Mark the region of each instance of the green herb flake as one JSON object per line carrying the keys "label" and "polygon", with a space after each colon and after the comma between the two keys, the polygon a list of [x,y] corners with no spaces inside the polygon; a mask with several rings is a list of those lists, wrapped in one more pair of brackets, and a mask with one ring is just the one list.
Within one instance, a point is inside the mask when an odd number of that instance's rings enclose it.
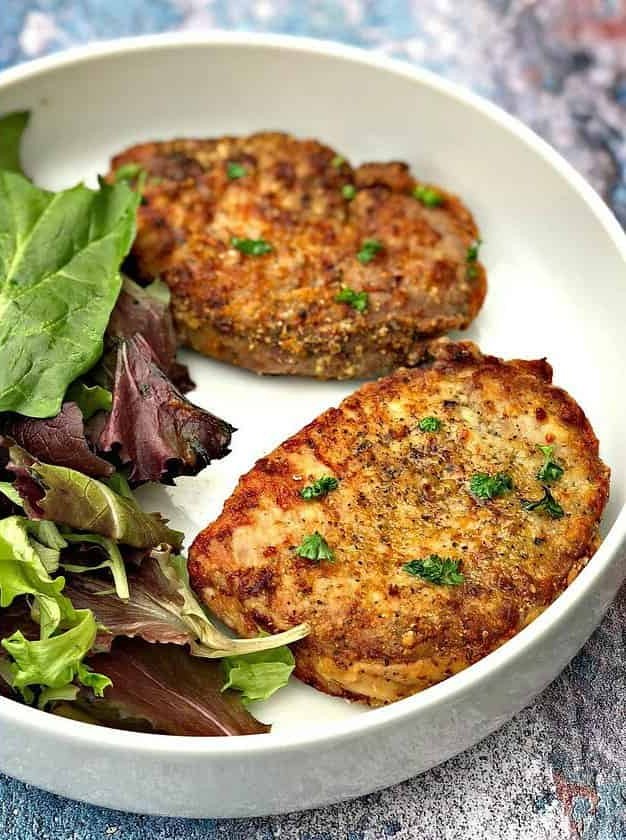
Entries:
{"label": "green herb flake", "polygon": [[296,549],[297,556],[319,563],[323,560],[333,562],[335,558],[334,553],[322,535],[317,530],[314,533],[305,537],[300,545]]}
{"label": "green herb flake", "polygon": [[378,253],[383,250],[383,244],[379,241],[375,239],[366,239],[362,242],[361,247],[356,256],[359,261],[363,264],[371,262]]}
{"label": "green herb flake", "polygon": [[421,184],[417,184],[413,189],[412,194],[414,198],[421,202],[424,206],[432,208],[441,206],[444,202],[444,196],[439,191],[432,187]]}
{"label": "green herb flake", "polygon": [[260,256],[270,253],[273,249],[272,245],[261,239],[257,240],[233,236],[231,239],[231,245],[239,251],[244,254],[252,256]]}
{"label": "green herb flake", "polygon": [[331,161],[331,166],[336,169],[341,168],[346,162],[345,158],[340,155],[335,155]]}
{"label": "green herb flake", "polygon": [[513,483],[511,478],[508,474],[500,472],[492,476],[486,473],[477,473],[472,476],[470,480],[470,490],[473,495],[480,499],[493,499],[502,495],[513,489]]}
{"label": "green herb flake", "polygon": [[550,518],[557,519],[564,517],[564,511],[561,505],[555,500],[547,486],[543,484],[544,496],[538,500],[522,500],[522,508],[527,511],[534,511],[546,513]]}
{"label": "green herb flake", "polygon": [[418,424],[419,431],[428,432],[436,432],[440,430],[442,424],[440,420],[435,417],[429,416],[421,419]]}
{"label": "green herb flake", "polygon": [[478,275],[478,268],[477,263],[479,255],[479,251],[482,244],[482,240],[478,239],[468,247],[466,253],[467,275],[473,279]]}
{"label": "green herb flake", "polygon": [[339,481],[335,478],[331,476],[322,476],[311,484],[305,487],[300,490],[300,496],[306,500],[312,500],[324,497],[331,491],[336,489],[339,485]]}
{"label": "green herb flake", "polygon": [[231,180],[235,180],[239,179],[243,177],[247,174],[247,170],[244,166],[238,163],[234,162],[228,162],[227,167],[227,177]]}
{"label": "green herb flake", "polygon": [[551,445],[538,445],[538,447],[543,454],[545,459],[544,463],[537,473],[538,480],[545,482],[553,482],[559,480],[562,476],[564,472],[564,468],[557,463],[552,458],[555,446]]}
{"label": "green herb flake", "polygon": [[335,297],[335,301],[348,304],[358,311],[362,313],[367,310],[369,303],[369,296],[367,292],[363,291],[357,292],[345,286]]}
{"label": "green herb flake", "polygon": [[482,245],[482,240],[478,239],[468,247],[466,255],[466,260],[468,263],[477,262],[479,255],[480,246]]}
{"label": "green herb flake", "polygon": [[464,583],[464,576],[459,570],[459,561],[448,558],[443,558],[434,554],[422,560],[413,560],[407,563],[402,566],[403,571],[413,576],[418,577],[435,584],[442,585],[456,586]]}
{"label": "green herb flake", "polygon": [[355,186],[352,184],[345,184],[342,188],[341,192],[344,199],[350,201],[354,199],[357,191]]}

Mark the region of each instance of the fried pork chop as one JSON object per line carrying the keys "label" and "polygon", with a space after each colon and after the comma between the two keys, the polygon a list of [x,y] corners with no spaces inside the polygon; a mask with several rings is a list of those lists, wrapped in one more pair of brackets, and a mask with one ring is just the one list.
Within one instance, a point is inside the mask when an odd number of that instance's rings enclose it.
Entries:
{"label": "fried pork chop", "polygon": [[598,442],[582,410],[567,393],[551,384],[551,367],[544,361],[505,361],[480,354],[472,344],[441,342],[432,363],[365,385],[336,408],[331,408],[264,458],[241,481],[218,519],[196,538],[189,555],[190,580],[212,611],[242,636],[284,630],[302,621],[311,623],[311,635],[294,645],[297,677],[323,691],[377,705],[405,697],[462,670],[505,642],[541,613],[576,576],[599,544],[598,525],[608,495],[609,472],[598,456]]}
{"label": "fried pork chop", "polygon": [[[174,319],[182,342],[206,355],[262,373],[307,375],[322,378],[370,377],[421,361],[424,339],[468,326],[480,309],[486,292],[485,272],[477,257],[478,230],[471,215],[456,196],[416,181],[405,163],[370,163],[354,168],[332,149],[312,140],[299,140],[283,133],[261,133],[246,137],[225,137],[213,140],[178,140],[140,144],[113,158],[113,173],[143,182],[137,234],[130,260],[130,271],[144,281],[160,276],[171,288]],[[136,178],[140,166],[148,177]]]}

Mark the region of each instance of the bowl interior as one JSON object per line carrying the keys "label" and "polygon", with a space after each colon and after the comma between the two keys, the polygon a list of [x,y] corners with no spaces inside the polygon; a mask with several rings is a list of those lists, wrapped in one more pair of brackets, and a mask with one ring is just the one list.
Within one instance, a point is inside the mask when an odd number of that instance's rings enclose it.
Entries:
{"label": "bowl interior", "polygon": [[[506,357],[548,358],[554,367],[556,383],[570,391],[586,411],[601,442],[602,456],[612,469],[612,497],[603,522],[606,533],[626,500],[626,471],[620,360],[626,359],[626,290],[624,253],[587,199],[592,194],[569,179],[568,170],[537,152],[537,144],[446,89],[335,56],[263,46],[224,43],[208,47],[191,43],[183,49],[165,44],[138,51],[92,57],[88,62],[62,66],[0,87],[0,113],[19,108],[33,110],[23,152],[26,169],[38,184],[58,189],[82,179],[94,183],[97,173],[107,171],[110,155],[135,142],[184,136],[209,136],[272,129],[323,139],[353,161],[398,159],[408,161],[417,175],[460,194],[478,218],[485,244],[482,254],[489,274],[489,292],[483,311],[467,334],[485,351]],[[325,383],[281,377],[264,378],[184,352],[198,387],[192,398],[238,427],[232,454],[194,479],[182,479],[176,488],[145,488],[140,492],[147,508],[162,511],[191,538],[216,515],[240,476],[261,456],[320,412],[353,390],[355,383]],[[255,711],[280,733],[322,727],[330,720],[367,713],[362,707],[333,699],[297,683]]]}

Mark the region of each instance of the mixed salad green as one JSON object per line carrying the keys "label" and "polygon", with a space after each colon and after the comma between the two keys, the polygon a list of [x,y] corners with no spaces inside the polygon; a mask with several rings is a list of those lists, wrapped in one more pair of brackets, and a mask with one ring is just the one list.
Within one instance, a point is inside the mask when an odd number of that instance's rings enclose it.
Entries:
{"label": "mixed salad green", "polygon": [[121,273],[121,266],[133,243],[138,196],[121,177],[110,184],[101,179],[96,191],[81,185],[55,193],[38,188],[21,172],[20,140],[29,118],[25,112],[0,117],[0,694],[59,714],[106,725],[173,734],[205,735],[254,733],[268,730],[248,713],[247,702],[266,698],[287,682],[295,664],[287,644],[307,634],[305,625],[275,636],[235,640],[214,625],[189,586],[181,533],[171,529],[160,515],[143,511],[132,491],[145,482],[172,483],[178,475],[193,475],[228,452],[234,429],[225,421],[191,403],[183,394],[193,386],[185,368],[176,361],[176,343],[166,287],[158,281],[145,289]]}

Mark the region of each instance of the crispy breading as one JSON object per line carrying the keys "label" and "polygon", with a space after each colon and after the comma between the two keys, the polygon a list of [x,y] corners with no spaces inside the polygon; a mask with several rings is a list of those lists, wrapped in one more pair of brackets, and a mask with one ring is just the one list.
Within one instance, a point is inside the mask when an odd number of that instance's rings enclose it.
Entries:
{"label": "crispy breading", "polygon": [[[219,518],[197,537],[188,555],[191,581],[212,611],[242,636],[283,630],[303,621],[311,622],[311,635],[294,646],[297,676],[325,692],[377,704],[390,702],[421,690],[469,666],[513,636],[544,610],[571,582],[598,546],[598,524],[609,493],[609,472],[598,456],[598,441],[582,410],[567,393],[551,384],[552,368],[544,361],[504,361],[480,354],[473,344],[434,342],[432,363],[360,387],[337,408],[331,408],[256,464],[240,481]],[[402,565],[434,554],[457,561],[465,582],[459,585],[440,585],[406,573]],[[565,515],[553,519],[545,511],[524,509],[523,501],[541,499],[545,482],[537,477],[546,457],[538,446],[554,445],[553,459],[564,473],[548,487]],[[476,473],[506,474],[513,488],[492,499],[476,498],[469,485]],[[313,562],[297,555],[303,538],[318,531],[334,553],[334,561]],[[340,485],[320,499],[305,501],[298,491],[323,475],[336,476]],[[421,431],[419,420],[432,416],[442,422],[438,431]]]}
{"label": "crispy breading", "polygon": [[[174,319],[182,342],[206,355],[263,373],[286,373],[328,378],[371,377],[421,360],[425,339],[468,326],[480,309],[486,292],[486,275],[480,262],[467,262],[468,251],[479,235],[473,218],[458,198],[438,188],[443,204],[428,208],[411,194],[416,182],[405,163],[367,164],[354,169],[332,149],[313,140],[299,140],[283,133],[260,133],[248,137],[155,142],[138,145],[113,158],[112,170],[138,163],[147,173],[129,271],[144,281],[159,275],[171,288]],[[266,241],[273,250],[263,255],[243,254],[232,245],[232,237]],[[335,298],[344,287],[369,295],[365,312]],[[378,240],[383,248],[365,264],[356,257],[366,239]],[[344,195],[344,186],[354,186],[354,197]]]}

